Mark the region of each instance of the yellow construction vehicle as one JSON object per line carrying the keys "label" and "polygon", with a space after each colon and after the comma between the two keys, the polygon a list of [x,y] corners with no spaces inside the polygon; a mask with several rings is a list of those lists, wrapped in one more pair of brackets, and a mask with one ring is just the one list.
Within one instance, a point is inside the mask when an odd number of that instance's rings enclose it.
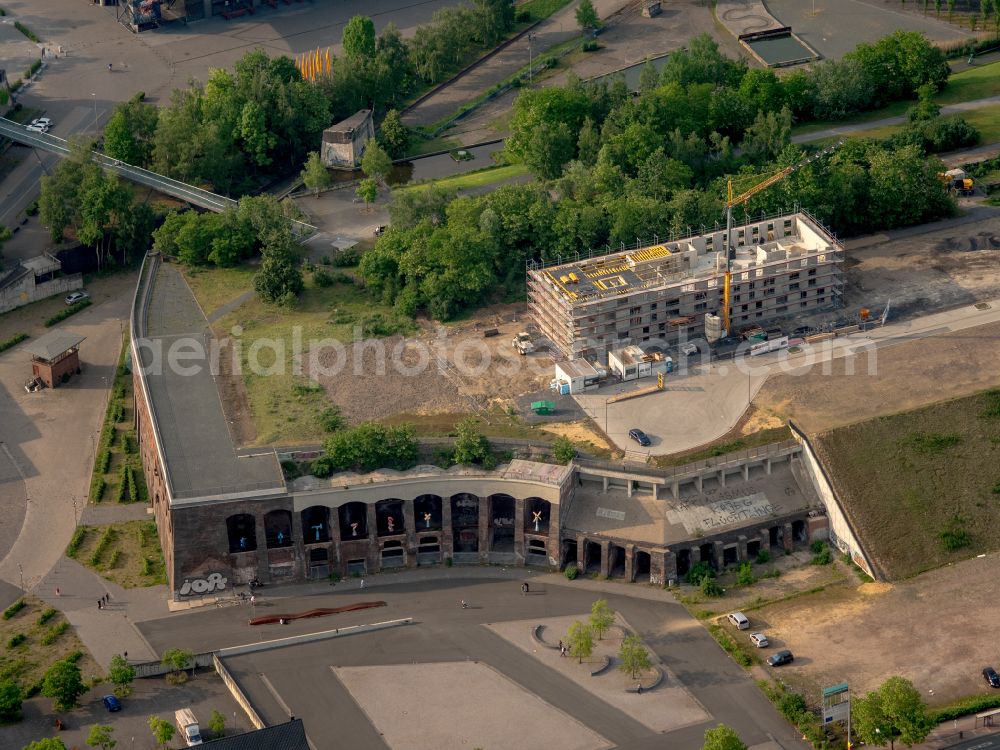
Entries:
{"label": "yellow construction vehicle", "polygon": [[724,277],[724,301],[722,314],[723,326],[726,336],[730,335],[731,329],[730,310],[731,288],[731,271],[735,247],[732,240],[732,208],[737,205],[746,205],[750,198],[775,184],[799,169],[827,155],[843,144],[841,140],[795,164],[786,167],[771,175],[760,182],[734,197],[732,178],[729,179],[726,206],[726,269]]}

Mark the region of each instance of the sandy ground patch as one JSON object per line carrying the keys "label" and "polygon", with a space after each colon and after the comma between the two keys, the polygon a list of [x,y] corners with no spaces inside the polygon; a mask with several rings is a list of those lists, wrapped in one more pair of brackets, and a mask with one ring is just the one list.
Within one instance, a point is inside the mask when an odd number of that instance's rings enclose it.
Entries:
{"label": "sandy ground patch", "polygon": [[[400,412],[421,415],[478,411],[498,404],[505,405],[518,396],[545,388],[552,375],[552,357],[543,351],[521,357],[512,349],[511,339],[527,325],[515,312],[515,305],[481,310],[469,321],[445,327],[424,325],[417,336],[406,338],[396,336],[384,339],[367,340],[346,346],[344,364],[339,373],[329,376],[320,374],[316,377],[350,423],[384,418]],[[320,357],[320,364],[333,370],[337,353],[330,351]],[[379,398],[372,398],[374,378],[377,378]],[[494,327],[500,334],[487,337],[483,334]]]}
{"label": "sandy ground patch", "polygon": [[540,430],[567,438],[576,443],[591,443],[601,449],[612,449],[611,445],[585,422],[574,422],[570,423],[556,423],[543,425]]}
{"label": "sandy ground patch", "polygon": [[561,657],[558,650],[540,645],[531,636],[532,628],[539,624],[545,625],[546,642],[556,643],[560,634],[565,634],[572,623],[577,620],[586,621],[586,614],[540,620],[503,622],[486,625],[495,633],[602,700],[654,731],[666,732],[708,720],[710,716],[681,684],[677,677],[651,655],[654,664],[665,671],[666,677],[657,689],[640,694],[626,693],[626,688],[634,686],[635,682],[617,668],[617,660],[601,675],[591,677],[591,671],[604,655],[615,657],[621,642],[621,634],[617,628],[595,643],[595,651],[591,661],[580,664],[573,658]]}
{"label": "sandy ground patch", "polygon": [[847,680],[856,694],[872,690],[892,674],[910,678],[931,706],[986,691],[980,670],[997,659],[993,608],[982,605],[1000,597],[1000,578],[996,574],[1000,556],[992,555],[947,566],[898,584],[862,583],[850,579],[815,595],[796,598],[760,609],[750,615],[755,627],[766,631],[774,648],[790,648],[795,655],[795,663],[777,669],[778,674],[804,692],[809,703],[819,703],[819,688]]}
{"label": "sandy ground patch", "polygon": [[503,737],[504,747],[541,747],[550,750],[594,750],[611,747],[607,740],[527,691],[487,665],[477,662],[458,662],[359,667],[330,667],[393,750],[467,750],[474,747],[492,748],[496,737]]}

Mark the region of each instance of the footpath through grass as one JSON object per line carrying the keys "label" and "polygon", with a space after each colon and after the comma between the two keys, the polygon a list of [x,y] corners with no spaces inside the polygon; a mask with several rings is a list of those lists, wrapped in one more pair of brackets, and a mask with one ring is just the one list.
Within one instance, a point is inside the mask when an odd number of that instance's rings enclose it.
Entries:
{"label": "footpath through grass", "polygon": [[[950,77],[947,87],[934,98],[941,107],[1000,95],[1000,61],[957,72]],[[892,117],[903,116],[916,101],[897,101],[879,109],[866,112],[845,120],[819,120],[807,122],[793,128],[792,136],[807,134],[827,129],[871,122]],[[984,133],[983,142],[990,141]],[[885,137],[864,135],[864,137]],[[970,113],[965,113],[967,120]]]}
{"label": "footpath through grass", "polygon": [[935,567],[996,549],[1000,544],[995,530],[1000,512],[1000,390],[991,390],[966,398],[943,402],[921,409],[859,423],[820,435],[816,443],[865,545],[891,580],[906,578]]}

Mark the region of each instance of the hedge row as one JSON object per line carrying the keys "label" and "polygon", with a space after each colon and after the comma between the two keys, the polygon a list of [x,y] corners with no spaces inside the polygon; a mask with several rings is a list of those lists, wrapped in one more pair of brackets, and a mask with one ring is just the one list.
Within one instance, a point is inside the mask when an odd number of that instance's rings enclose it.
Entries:
{"label": "hedge row", "polygon": [[51,327],[71,316],[79,312],[92,304],[92,300],[88,298],[66,307],[58,313],[47,319],[44,324],[47,327]]}
{"label": "hedge row", "polygon": [[25,601],[22,598],[13,603],[3,611],[2,616],[3,620],[8,620],[15,616],[19,612],[27,606]]}
{"label": "hedge row", "polygon": [[78,526],[75,531],[65,553],[67,557],[74,558],[86,536],[88,529],[86,526]]}
{"label": "hedge row", "polygon": [[52,644],[68,629],[69,625],[68,621],[63,621],[52,627],[41,639],[41,644],[47,646]]}
{"label": "hedge row", "polygon": [[93,568],[99,565],[105,551],[113,540],[114,534],[114,528],[108,527],[104,532],[93,550],[89,559],[89,563]]}
{"label": "hedge row", "polygon": [[0,341],[0,352],[2,352],[13,347],[29,338],[27,334],[23,333],[19,333],[3,341]]}

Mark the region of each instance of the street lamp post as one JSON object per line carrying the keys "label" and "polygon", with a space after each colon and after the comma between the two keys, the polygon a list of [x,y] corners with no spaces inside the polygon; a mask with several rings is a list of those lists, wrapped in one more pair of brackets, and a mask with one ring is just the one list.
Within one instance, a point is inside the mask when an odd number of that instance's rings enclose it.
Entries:
{"label": "street lamp post", "polygon": [[97,118],[96,97],[96,93],[92,92],[91,94],[92,98],[94,114],[94,126],[95,132],[97,129]]}
{"label": "street lamp post", "polygon": [[529,84],[530,85],[532,78],[532,47],[531,45],[532,41],[535,37],[535,33],[529,33],[527,37],[528,42],[529,62],[529,68],[528,72]]}

